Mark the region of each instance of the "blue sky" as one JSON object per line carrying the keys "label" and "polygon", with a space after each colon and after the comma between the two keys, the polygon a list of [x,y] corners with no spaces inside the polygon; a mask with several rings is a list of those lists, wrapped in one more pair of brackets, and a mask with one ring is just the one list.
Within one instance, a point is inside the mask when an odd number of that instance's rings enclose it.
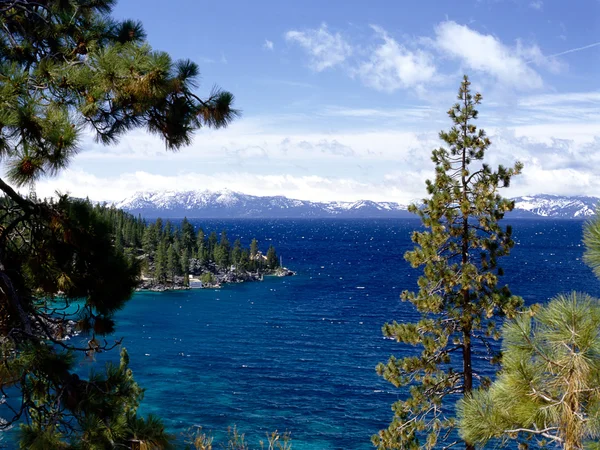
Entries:
{"label": "blue sky", "polygon": [[451,125],[445,114],[454,99],[462,74],[469,74],[474,88],[483,94],[479,125],[485,127],[494,142],[488,153],[488,162],[508,164],[517,159],[525,164],[524,173],[505,194],[511,196],[540,193],[600,195],[600,76],[600,0],[563,1],[559,0],[369,1],[188,1],[120,0],[115,10],[116,17],[142,20],[153,48],[167,51],[175,58],[189,58],[199,63],[202,74],[201,94],[207,94],[214,83],[234,93],[243,117],[227,129],[198,131],[193,145],[177,153],[166,153],[161,142],[139,130],[124,137],[117,146],[103,147],[87,139],[68,173],[40,182],[37,190],[46,195],[58,189],[98,200],[119,200],[140,190],[230,189],[257,195],[279,195],[312,200],[390,200],[405,203],[424,195],[424,180],[434,175],[429,152],[440,144],[436,134]]}

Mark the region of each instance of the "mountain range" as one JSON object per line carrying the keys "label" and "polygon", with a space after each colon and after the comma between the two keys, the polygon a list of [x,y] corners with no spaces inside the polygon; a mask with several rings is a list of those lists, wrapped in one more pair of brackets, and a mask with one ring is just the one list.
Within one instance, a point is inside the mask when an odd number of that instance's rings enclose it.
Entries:
{"label": "mountain range", "polygon": [[[416,216],[408,212],[407,205],[391,202],[378,202],[367,200],[351,202],[315,202],[304,200],[291,199],[281,196],[254,196],[226,190],[214,191],[171,191],[139,192],[115,204],[116,207],[126,210],[135,215],[140,214],[144,217],[181,218],[216,218],[220,219],[231,218],[408,218]],[[584,219],[593,215],[599,198],[579,196],[571,197],[548,195],[547,194],[514,198],[516,208],[506,217],[517,218],[539,218]]]}

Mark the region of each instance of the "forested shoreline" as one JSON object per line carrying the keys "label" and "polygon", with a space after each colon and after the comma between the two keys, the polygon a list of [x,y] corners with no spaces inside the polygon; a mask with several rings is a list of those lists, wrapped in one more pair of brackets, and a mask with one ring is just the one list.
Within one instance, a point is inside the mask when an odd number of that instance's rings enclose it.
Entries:
{"label": "forested shoreline", "polygon": [[250,281],[260,281],[264,275],[293,275],[293,272],[281,266],[275,247],[270,245],[265,254],[260,250],[258,239],[252,238],[249,247],[244,247],[239,237],[231,243],[226,230],[222,230],[218,235],[216,231],[207,232],[201,226],[197,230],[186,217],[178,224],[159,218],[150,223],[140,216],[135,216],[112,206],[98,204],[93,208],[102,218],[110,223],[113,230],[115,248],[124,254],[127,259],[140,265],[141,277],[139,289],[164,290],[190,288],[190,278],[197,283],[193,287],[218,287],[223,284]]}

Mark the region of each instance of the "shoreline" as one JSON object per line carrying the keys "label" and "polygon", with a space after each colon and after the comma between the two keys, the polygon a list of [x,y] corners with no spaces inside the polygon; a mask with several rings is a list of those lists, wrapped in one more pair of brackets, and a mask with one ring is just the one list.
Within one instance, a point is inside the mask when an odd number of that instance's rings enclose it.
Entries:
{"label": "shoreline", "polygon": [[[231,271],[227,272],[218,272],[215,274],[208,272],[198,275],[190,275],[188,285],[184,285],[184,277],[180,276],[174,277],[174,282],[168,284],[160,283],[156,283],[153,278],[142,278],[139,285],[134,292],[152,292],[181,291],[211,289],[219,289],[228,284],[263,281],[265,276],[284,277],[297,275],[297,272],[284,267],[281,267],[274,270],[259,273],[255,272],[235,273]],[[199,278],[206,273],[210,273],[216,282],[204,282]]]}

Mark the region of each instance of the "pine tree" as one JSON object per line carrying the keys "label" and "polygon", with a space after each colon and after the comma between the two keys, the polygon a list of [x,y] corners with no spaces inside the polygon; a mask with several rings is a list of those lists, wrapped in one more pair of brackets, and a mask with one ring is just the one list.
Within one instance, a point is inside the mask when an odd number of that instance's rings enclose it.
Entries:
{"label": "pine tree", "polygon": [[167,244],[173,244],[174,240],[173,238],[174,232],[174,228],[170,220],[166,220],[162,231],[163,235],[167,242]]}
{"label": "pine tree", "polygon": [[252,239],[250,249],[250,258],[252,259],[256,258],[256,257],[258,253],[258,242],[256,238]]}
{"label": "pine tree", "polygon": [[169,245],[167,252],[167,261],[166,268],[169,278],[173,284],[175,280],[175,276],[179,273],[180,264],[177,256],[177,252],[174,245]]}
{"label": "pine tree", "polygon": [[251,242],[250,249],[249,260],[250,258],[249,265],[249,269],[253,271],[255,271],[259,270],[262,262],[262,260],[258,260],[258,253],[259,251],[258,246],[258,242],[256,238],[253,238]]}
{"label": "pine tree", "polygon": [[214,249],[214,254],[213,252],[214,261],[219,268],[224,269],[229,268],[229,253],[227,247],[217,244]]}
{"label": "pine tree", "polygon": [[537,448],[547,442],[566,450],[582,450],[600,439],[600,300],[581,293],[573,292],[568,295],[558,295],[547,304],[539,307],[535,314],[521,314],[503,327],[503,348],[502,371],[488,390],[478,390],[458,404],[458,414],[462,436],[475,443],[484,444],[493,439],[502,439],[505,444],[514,439],[521,440],[520,448],[526,448],[529,441],[534,440]]}
{"label": "pine tree", "polygon": [[231,260],[232,264],[236,265],[236,267],[240,265],[239,264],[241,258],[242,252],[242,248],[240,239],[236,239],[232,250],[231,253]]}
{"label": "pine tree", "polygon": [[167,275],[168,271],[167,266],[167,243],[165,239],[162,239],[158,246],[155,256],[154,261],[154,277],[157,282],[161,283],[165,283],[167,279]]}
{"label": "pine tree", "polygon": [[214,254],[216,246],[217,246],[218,240],[216,232],[212,231],[214,232],[211,232],[207,240],[207,248],[208,260],[210,260],[215,261],[216,259]]}
{"label": "pine tree", "polygon": [[181,268],[181,272],[183,275],[183,282],[184,286],[188,286],[189,284],[190,260],[190,251],[185,246],[182,251],[180,260]]}
{"label": "pine tree", "polygon": [[115,231],[115,241],[114,246],[115,244],[115,250],[119,253],[123,253],[124,249],[123,237],[118,227]]}
{"label": "pine tree", "polygon": [[205,234],[202,228],[199,228],[196,239],[197,254],[197,258],[203,263],[207,260],[208,254],[208,249]]}
{"label": "pine tree", "polygon": [[271,245],[268,250],[266,255],[267,259],[267,267],[272,270],[273,270],[279,267],[279,263],[278,256],[277,256],[275,248]]}
{"label": "pine tree", "polygon": [[230,243],[228,239],[227,234],[225,230],[222,230],[220,239],[219,244],[221,246],[225,249],[228,255],[231,249]]}
{"label": "pine tree", "polygon": [[[101,144],[113,144],[127,132],[139,127],[159,136],[170,151],[189,144],[196,129],[225,126],[238,114],[232,107],[233,95],[216,89],[204,100],[195,93],[200,72],[191,61],[175,61],[166,53],[152,50],[146,43],[142,25],[133,21],[120,22],[110,17],[114,0],[46,0],[42,1],[10,0],[0,5],[0,156],[8,177],[0,179],[0,285],[0,356],[4,376],[0,376],[0,390],[5,394],[10,383],[9,400],[0,403],[8,422],[0,421],[0,430],[19,420],[31,425],[21,437],[24,449],[33,441],[40,448],[62,448],[70,441],[83,448],[131,447],[125,430],[138,419],[133,406],[136,397],[123,394],[132,391],[132,383],[124,378],[127,370],[120,375],[123,385],[111,390],[100,378],[77,377],[77,355],[111,349],[100,337],[114,331],[113,313],[123,307],[138,283],[139,265],[114,249],[115,235],[112,224],[117,212],[108,210],[109,219],[103,217],[87,203],[62,197],[51,203],[21,196],[10,186],[27,187],[44,176],[53,176],[66,168],[79,150],[83,135],[91,133]],[[87,347],[62,339],[74,325],[89,339]],[[78,301],[77,313],[70,315],[68,305]],[[117,380],[109,366],[106,377],[109,383]],[[131,421],[123,417],[124,411],[132,411]]]}
{"label": "pine tree", "polygon": [[157,223],[154,223],[144,229],[142,240],[142,248],[146,254],[151,255],[155,253],[157,249],[160,239],[160,230]]}
{"label": "pine tree", "polygon": [[[473,360],[473,339],[497,338],[496,321],[503,316],[513,317],[523,300],[511,294],[507,286],[498,286],[498,279],[503,273],[496,260],[508,254],[513,244],[510,227],[503,228],[499,223],[505,212],[513,209],[513,203],[502,198],[497,190],[508,185],[512,176],[520,173],[521,163],[509,169],[501,166],[494,172],[486,163],[472,168],[474,162],[482,161],[490,143],[483,130],[478,130],[473,122],[479,114],[475,108],[481,101],[481,94],[472,95],[466,75],[458,92],[458,102],[447,113],[454,124],[449,132],[440,132],[440,138],[450,147],[435,149],[432,154],[436,175],[434,181],[427,181],[428,196],[420,207],[412,204],[410,211],[418,215],[427,230],[413,232],[414,249],[404,256],[414,269],[423,265],[423,273],[418,282],[419,292],[403,291],[402,300],[411,302],[423,317],[418,323],[388,323],[383,328],[384,335],[404,344],[421,347],[421,355],[398,358],[392,357],[377,368],[379,374],[396,386],[409,388],[409,397],[393,404],[394,417],[390,426],[372,438],[379,449],[398,448],[432,448],[450,444],[456,435],[451,432],[456,425],[452,406],[454,395],[468,395],[474,387],[474,378],[482,374],[484,359]],[[466,449],[473,449],[473,444],[466,442]]]}
{"label": "pine tree", "polygon": [[196,242],[194,228],[188,220],[184,218],[181,225],[181,230],[180,234],[181,236],[181,243],[182,247],[186,249],[190,254],[195,252],[195,246]]}
{"label": "pine tree", "polygon": [[242,271],[246,271],[250,269],[250,262],[249,253],[247,249],[243,249],[240,258],[238,265],[239,270]]}

